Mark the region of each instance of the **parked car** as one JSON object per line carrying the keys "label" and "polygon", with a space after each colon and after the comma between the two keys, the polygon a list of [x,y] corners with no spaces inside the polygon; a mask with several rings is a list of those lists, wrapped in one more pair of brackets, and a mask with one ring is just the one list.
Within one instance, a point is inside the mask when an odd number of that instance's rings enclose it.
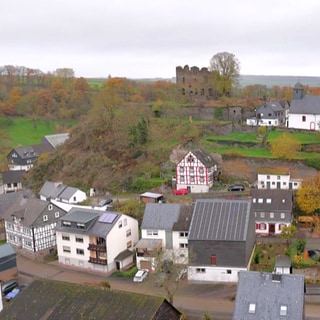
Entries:
{"label": "parked car", "polygon": [[9,301],[15,298],[21,291],[22,290],[18,287],[15,288],[6,295],[5,298],[8,302]]}
{"label": "parked car", "polygon": [[18,280],[13,279],[11,280],[6,282],[2,284],[2,294],[5,296],[14,289],[18,287],[19,285],[17,281]]}
{"label": "parked car", "polygon": [[187,195],[188,193],[188,189],[184,188],[179,188],[181,189],[174,190],[171,192],[175,195]]}
{"label": "parked car", "polygon": [[245,189],[244,185],[240,184],[236,184],[238,185],[233,185],[228,187],[228,191],[244,191]]}
{"label": "parked car", "polygon": [[140,269],[142,270],[138,270],[133,279],[134,282],[143,282],[147,277],[149,273],[149,270],[145,269]]}
{"label": "parked car", "polygon": [[314,260],[316,261],[320,261],[320,250],[308,250],[308,256]]}

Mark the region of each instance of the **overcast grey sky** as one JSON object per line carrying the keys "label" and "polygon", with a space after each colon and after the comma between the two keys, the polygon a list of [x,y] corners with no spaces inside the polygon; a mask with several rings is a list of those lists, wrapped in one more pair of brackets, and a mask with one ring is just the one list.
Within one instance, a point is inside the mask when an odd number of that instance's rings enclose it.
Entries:
{"label": "overcast grey sky", "polygon": [[152,78],[157,77],[168,78],[175,77],[175,66],[188,66],[208,67],[211,57],[216,53],[225,51],[235,54],[241,65],[241,74],[266,75],[320,76],[320,43],[319,39],[320,25],[320,0],[271,0],[267,1],[253,0],[76,0],[2,0],[0,14],[0,65],[12,65],[36,68],[46,72],[65,67],[74,69],[76,77],[103,77]]}

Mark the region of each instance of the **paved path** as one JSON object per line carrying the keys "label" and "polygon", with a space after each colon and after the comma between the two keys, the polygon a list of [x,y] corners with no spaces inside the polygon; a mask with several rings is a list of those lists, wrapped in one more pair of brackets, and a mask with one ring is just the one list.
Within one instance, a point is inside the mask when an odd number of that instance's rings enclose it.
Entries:
{"label": "paved path", "polygon": [[[108,280],[112,289],[131,292],[161,296],[165,296],[164,288],[154,287],[148,282],[139,284],[133,283],[131,279],[124,279],[112,276],[108,277],[101,273],[67,267],[63,266],[57,262],[46,264],[36,262],[21,255],[17,257],[18,270],[20,270],[19,276],[21,284],[28,284],[36,277],[75,283],[97,285],[102,281]],[[229,299],[236,293],[236,285],[212,285],[214,284],[204,285],[189,284],[185,278],[181,283],[174,299],[174,305],[180,310],[184,312],[188,315],[188,320],[195,320],[200,319],[204,312],[208,312],[215,320],[231,320],[234,308],[234,302]],[[305,305],[306,315],[306,320],[320,320],[320,297],[317,297]]]}

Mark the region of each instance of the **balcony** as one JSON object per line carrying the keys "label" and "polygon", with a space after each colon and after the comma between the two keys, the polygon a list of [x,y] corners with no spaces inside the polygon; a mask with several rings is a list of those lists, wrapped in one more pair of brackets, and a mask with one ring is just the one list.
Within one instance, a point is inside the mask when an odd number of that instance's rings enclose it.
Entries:
{"label": "balcony", "polygon": [[98,258],[89,257],[89,262],[91,263],[103,265],[107,265],[107,260]]}
{"label": "balcony", "polygon": [[104,245],[89,244],[88,249],[88,250],[92,251],[101,252],[106,252],[106,246]]}

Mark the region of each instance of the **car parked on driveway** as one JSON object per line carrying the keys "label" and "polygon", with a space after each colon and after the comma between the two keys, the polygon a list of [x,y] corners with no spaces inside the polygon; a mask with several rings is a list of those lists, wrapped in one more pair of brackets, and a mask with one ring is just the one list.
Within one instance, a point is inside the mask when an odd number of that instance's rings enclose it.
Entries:
{"label": "car parked on driveway", "polygon": [[179,188],[181,189],[174,190],[171,192],[175,195],[187,195],[188,193],[188,189],[184,188]]}
{"label": "car parked on driveway", "polygon": [[245,189],[244,185],[240,184],[235,184],[237,185],[233,185],[228,187],[228,191],[244,191]]}
{"label": "car parked on driveway", "polygon": [[315,250],[316,249],[312,250],[308,250],[308,256],[314,260],[316,261],[320,261],[320,250]]}
{"label": "car parked on driveway", "polygon": [[9,301],[13,299],[20,293],[21,289],[18,287],[15,288],[6,295],[5,298],[8,302]]}
{"label": "car parked on driveway", "polygon": [[138,270],[133,279],[134,282],[143,282],[147,277],[149,273],[149,270],[147,269],[140,269],[142,270]]}
{"label": "car parked on driveway", "polygon": [[18,281],[14,279],[12,280],[11,280],[2,284],[2,294],[5,296],[15,288],[19,286],[18,282],[16,282]]}

